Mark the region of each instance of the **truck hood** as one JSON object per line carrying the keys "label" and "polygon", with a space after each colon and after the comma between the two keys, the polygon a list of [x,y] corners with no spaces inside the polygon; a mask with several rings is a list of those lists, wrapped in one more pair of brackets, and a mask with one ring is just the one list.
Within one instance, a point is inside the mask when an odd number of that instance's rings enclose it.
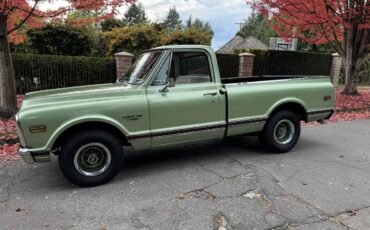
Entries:
{"label": "truck hood", "polygon": [[108,84],[85,86],[77,87],[65,88],[50,90],[41,91],[29,93],[24,96],[21,109],[26,109],[36,107],[50,106],[58,104],[75,103],[79,101],[104,100],[109,100],[118,97],[122,98],[126,94],[131,91],[136,87],[135,86],[129,85],[119,84],[113,83],[115,84]]}

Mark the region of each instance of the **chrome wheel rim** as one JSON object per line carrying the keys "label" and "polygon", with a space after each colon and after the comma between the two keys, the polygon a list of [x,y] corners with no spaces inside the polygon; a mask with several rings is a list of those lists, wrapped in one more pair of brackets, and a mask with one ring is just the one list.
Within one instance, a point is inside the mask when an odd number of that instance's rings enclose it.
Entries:
{"label": "chrome wheel rim", "polygon": [[109,167],[111,163],[111,154],[108,148],[104,145],[100,143],[90,143],[80,147],[77,151],[74,158],[74,165],[77,171],[82,175],[91,177],[100,175],[104,173]]}
{"label": "chrome wheel rim", "polygon": [[289,120],[286,119],[279,121],[275,127],[274,132],[274,138],[277,143],[283,145],[287,144],[292,141],[295,133],[294,123]]}

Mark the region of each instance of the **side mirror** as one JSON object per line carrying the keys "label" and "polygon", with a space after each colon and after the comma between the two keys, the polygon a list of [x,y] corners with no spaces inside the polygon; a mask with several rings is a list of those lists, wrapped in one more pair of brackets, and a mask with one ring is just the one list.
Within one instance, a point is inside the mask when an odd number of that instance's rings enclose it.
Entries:
{"label": "side mirror", "polygon": [[165,84],[163,88],[158,91],[162,93],[168,92],[170,87],[174,87],[175,86],[174,79],[169,79],[167,83]]}

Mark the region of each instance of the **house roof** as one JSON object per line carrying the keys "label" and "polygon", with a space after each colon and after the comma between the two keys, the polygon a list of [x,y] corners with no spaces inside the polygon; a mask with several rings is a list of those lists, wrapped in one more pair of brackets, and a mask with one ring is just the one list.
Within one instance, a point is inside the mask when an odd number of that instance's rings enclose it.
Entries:
{"label": "house roof", "polygon": [[268,48],[265,44],[258,39],[252,36],[245,38],[239,35],[237,35],[234,37],[222,47],[218,50],[217,49],[217,53],[219,53],[234,54],[234,50],[237,49],[258,49],[267,50]]}

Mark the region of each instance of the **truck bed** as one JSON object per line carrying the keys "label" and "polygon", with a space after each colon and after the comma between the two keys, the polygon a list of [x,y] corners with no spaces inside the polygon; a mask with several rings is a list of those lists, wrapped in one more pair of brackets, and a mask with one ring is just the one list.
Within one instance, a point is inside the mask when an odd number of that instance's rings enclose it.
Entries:
{"label": "truck bed", "polygon": [[298,79],[303,78],[316,78],[320,76],[315,76],[295,75],[264,75],[262,76],[256,76],[240,77],[222,78],[221,81],[224,85],[225,84],[246,83],[251,82],[269,81],[280,80]]}
{"label": "truck bed", "polygon": [[[302,107],[302,111],[306,111],[307,115],[303,119],[309,122],[316,120],[324,119],[332,113],[334,93],[333,87],[328,76],[263,76],[261,77],[253,77],[225,79],[222,81],[227,92],[227,116],[229,125],[228,134],[230,136],[246,133],[260,132],[263,128],[265,123],[272,112],[281,105],[286,104],[290,106],[293,104],[297,104]],[[246,120],[249,124],[244,126],[238,125]],[[330,96],[329,100],[324,99],[326,96]]]}

